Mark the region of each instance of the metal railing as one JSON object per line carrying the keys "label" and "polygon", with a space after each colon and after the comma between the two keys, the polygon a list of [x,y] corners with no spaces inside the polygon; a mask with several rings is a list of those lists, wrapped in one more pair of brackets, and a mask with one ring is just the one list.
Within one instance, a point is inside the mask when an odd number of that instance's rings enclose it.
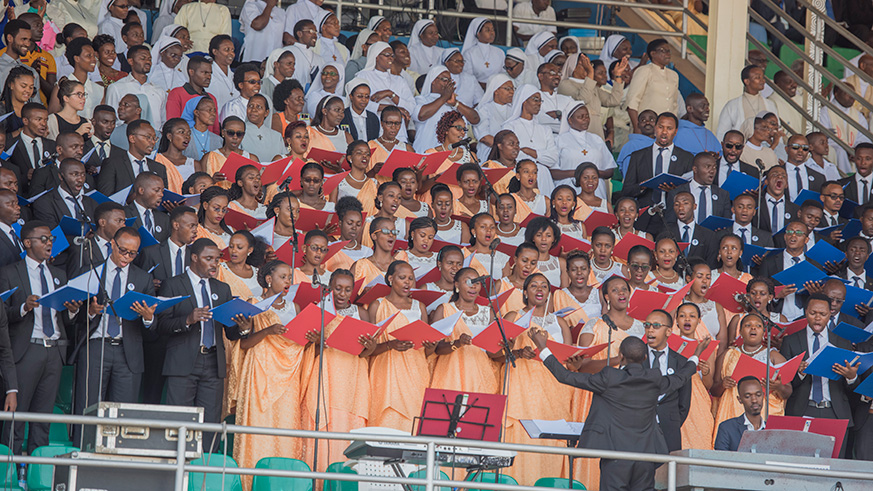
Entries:
{"label": "metal railing", "polygon": [[[175,491],[184,491],[185,475],[190,472],[255,476],[265,476],[426,486],[426,491],[434,491],[435,486],[466,489],[470,488],[498,491],[544,491],[537,487],[483,482],[434,479],[437,446],[464,447],[567,456],[578,458],[603,458],[649,462],[667,465],[667,490],[676,490],[677,464],[686,465],[829,478],[873,481],[873,472],[836,471],[825,469],[782,465],[770,462],[762,464],[655,454],[491,442],[415,436],[357,433],[322,432],[208,423],[197,423],[125,418],[124,425],[131,426],[179,430],[175,463],[165,463],[117,460],[81,460],[57,457],[53,458],[9,455],[6,462],[31,464],[132,469],[175,472]],[[185,458],[187,431],[213,432],[221,435],[226,443],[228,434],[242,434],[314,439],[386,442],[425,445],[427,449],[426,478],[372,476],[355,474],[280,470],[276,469],[190,465]],[[57,414],[1,412],[0,421],[78,424],[94,425],[107,423],[107,418]]]}

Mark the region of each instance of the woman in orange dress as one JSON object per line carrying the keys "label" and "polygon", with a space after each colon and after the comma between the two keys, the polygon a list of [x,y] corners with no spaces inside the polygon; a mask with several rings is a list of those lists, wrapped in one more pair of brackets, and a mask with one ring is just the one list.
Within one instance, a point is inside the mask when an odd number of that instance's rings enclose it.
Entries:
{"label": "woman in orange dress", "polygon": [[[550,217],[557,225],[562,235],[567,235],[578,240],[587,240],[588,235],[582,219],[587,218],[591,211],[585,203],[577,198],[575,192],[574,188],[565,184],[557,186],[552,192],[550,198]],[[587,209],[583,214],[581,219],[578,212],[580,207]]]}
{"label": "woman in orange dress", "polygon": [[258,219],[266,219],[267,206],[260,202],[258,198],[262,191],[261,175],[257,167],[250,165],[244,165],[237,169],[234,178],[234,182],[228,192],[230,199],[229,208],[233,209],[240,212]]}
{"label": "woman in orange dress", "polygon": [[417,274],[429,272],[437,266],[437,254],[431,250],[436,229],[436,225],[432,219],[427,217],[420,217],[411,221],[409,225],[409,230],[405,238],[407,243],[407,249],[399,251],[395,254],[395,259],[406,261],[415,269]]}
{"label": "woman in orange dress", "polygon": [[658,284],[676,291],[684,287],[686,283],[683,275],[677,270],[677,261],[679,254],[682,254],[679,248],[677,241],[671,237],[662,237],[656,242],[656,246],[654,251],[655,257],[655,266],[653,273]]}
{"label": "woman in orange dress", "polygon": [[499,387],[496,366],[486,351],[472,344],[472,338],[481,332],[494,321],[490,307],[476,304],[476,300],[482,287],[481,283],[471,283],[479,275],[473,268],[463,268],[455,275],[453,294],[450,301],[437,307],[430,317],[431,324],[460,312],[461,316],[449,338],[439,342],[435,349],[436,360],[430,387],[435,388],[471,392],[496,394]]}
{"label": "woman in orange dress", "polygon": [[322,166],[315,162],[308,162],[301,168],[300,175],[301,190],[295,192],[301,207],[314,210],[318,210],[330,212],[334,211],[334,203],[327,200],[323,193],[324,177],[324,170]]}
{"label": "woman in orange dress", "polygon": [[173,118],[164,123],[159,146],[159,152],[154,159],[166,167],[168,185],[167,189],[178,194],[183,194],[182,183],[196,171],[194,160],[182,154],[190,143],[191,131],[186,120],[179,118]]}
{"label": "woman in orange dress", "polygon": [[598,167],[594,164],[590,162],[585,162],[576,169],[574,174],[576,184],[581,190],[577,198],[580,210],[577,219],[583,219],[587,217],[586,210],[595,210],[611,214],[613,213],[613,208],[611,204],[608,200],[596,196],[595,193],[602,181],[600,177]]}
{"label": "woman in orange dress", "polygon": [[711,285],[711,271],[707,263],[699,258],[688,258],[688,264],[691,274],[686,274],[686,282],[693,283],[684,301],[693,303],[700,308],[700,323],[710,334],[713,339],[726,338],[727,336],[722,334],[728,327],[725,317],[726,312],[724,308],[713,300],[706,299],[706,295]]}
{"label": "woman in orange dress", "polygon": [[341,98],[336,96],[327,96],[317,103],[316,113],[311,120],[311,124],[309,128],[310,148],[317,148],[325,150],[345,153],[348,146],[353,140],[349,132],[342,129],[339,126],[344,116],[344,105]]}
{"label": "woman in orange dress", "polygon": [[[510,443],[555,446],[565,446],[564,442],[553,440],[532,440],[519,422],[523,419],[570,420],[572,387],[557,382],[537,357],[532,340],[524,333],[511,340],[516,358],[516,367],[509,369],[509,378],[506,387],[507,399],[505,441]],[[530,327],[544,329],[548,334],[548,338],[560,342],[568,341],[569,328],[563,320],[548,312],[550,285],[544,274],[534,273],[527,278],[523,287],[525,309],[505,315],[507,321],[514,322],[533,309]],[[513,466],[505,471],[523,485],[532,485],[539,478],[545,476],[559,477],[565,474],[565,460],[563,456],[531,453],[518,453]]]}
{"label": "woman in orange dress", "polygon": [[321,230],[316,229],[308,231],[304,238],[302,250],[303,265],[294,269],[292,279],[292,283],[312,283],[313,276],[317,276],[322,285],[328,284],[330,278],[330,274],[322,263],[328,250],[328,236]]}
{"label": "woman in orange dress", "polygon": [[[265,214],[267,219],[275,217],[272,246],[273,250],[277,250],[295,235],[294,225],[299,218],[300,205],[298,199],[290,192],[282,192],[274,196],[267,207]],[[298,237],[298,241],[302,240],[299,229],[296,233]]]}
{"label": "woman in orange dress", "polygon": [[[711,390],[712,395],[720,398],[713,428],[717,428],[722,421],[742,415],[744,410],[737,397],[736,381],[731,376],[741,356],[745,355],[753,358],[762,363],[767,363],[768,358],[771,364],[779,364],[786,361],[776,348],[772,348],[768,354],[764,340],[765,332],[764,322],[758,314],[751,313],[744,316],[740,322],[739,332],[743,343],[739,346],[731,345],[726,351],[719,355],[715,367],[713,383]],[[770,383],[771,388],[768,415],[784,415],[785,401],[791,396],[792,388],[790,381],[783,385],[781,375],[777,375]],[[716,431],[711,436],[714,444]]]}
{"label": "woman in orange dress", "polygon": [[[718,354],[714,349],[709,359],[698,362],[698,373],[692,377],[692,393],[689,413],[681,429],[683,449],[692,448],[710,450],[714,447],[712,437],[714,430],[713,403],[709,391],[712,386],[715,360]],[[673,334],[700,341],[711,335],[701,321],[700,310],[695,303],[684,303],[678,307],[676,314],[676,324]]]}
{"label": "woman in orange dress", "polygon": [[[406,211],[399,213],[400,207],[400,196],[401,192],[399,184],[393,181],[383,183],[379,186],[374,204],[376,211],[366,218],[365,226],[376,218],[386,218],[394,221],[395,228],[399,237],[407,237],[407,230]],[[369,236],[365,235],[363,238],[363,245],[371,247],[373,245]]]}
{"label": "woman in orange dress", "polygon": [[189,177],[185,181],[182,186],[182,194],[201,194],[206,189],[214,185],[215,183],[214,179],[206,173],[201,171],[196,171]]}
{"label": "woman in orange dress", "polygon": [[223,137],[223,145],[218,149],[207,153],[199,162],[195,162],[196,169],[211,175],[218,185],[225,189],[229,189],[233,183],[227,180],[227,176],[222,173],[221,169],[232,152],[239,155],[253,160],[258,161],[258,157],[240,148],[246,129],[245,123],[235,117],[231,118],[229,117],[222,122],[221,136]]}
{"label": "woman in orange dress", "polygon": [[493,260],[493,275],[495,279],[501,279],[509,273],[510,256],[500,251],[491,251],[490,246],[496,238],[496,223],[491,215],[486,213],[479,213],[470,218],[471,238],[467,251],[472,258],[468,264],[475,269],[482,275],[489,275]]}
{"label": "woman in orange dress", "polygon": [[372,154],[369,167],[367,171],[370,177],[375,177],[376,169],[381,168],[381,164],[385,162],[393,149],[396,148],[410,152],[414,152],[413,147],[407,143],[400,141],[397,137],[401,129],[403,122],[403,114],[397,106],[386,106],[380,114],[381,134],[377,139],[369,141],[368,144]]}
{"label": "woman in orange dress", "polygon": [[489,212],[489,202],[485,199],[480,199],[484,194],[481,186],[484,174],[478,164],[474,163],[466,163],[458,167],[455,173],[458,184],[461,190],[461,194],[458,198],[456,207],[458,215],[470,217],[478,213],[485,212]]}
{"label": "woman in orange dress", "polygon": [[226,214],[229,201],[228,191],[215,185],[204,190],[201,195],[200,206],[198,212],[198,219],[199,223],[196,238],[209,238],[222,250],[226,248],[233,233],[223,220]]}
{"label": "woman in orange dress", "polygon": [[[367,426],[369,405],[368,359],[377,345],[376,337],[360,336],[358,340],[362,349],[357,356],[326,346],[324,352],[321,403],[321,410],[318,431],[346,432]],[[340,268],[331,275],[329,286],[332,293],[336,317],[324,327],[324,337],[329,337],[344,318],[349,317],[370,322],[367,311],[350,302],[353,293],[354,279],[350,271]],[[315,412],[318,402],[318,366],[314,366],[304,384],[306,388],[302,414],[302,428],[315,431]],[[333,462],[346,460],[342,453],[350,442],[341,440],[321,440],[319,444],[318,471],[322,472]],[[312,463],[314,454],[313,440],[306,440],[304,461]],[[320,342],[319,332],[314,330],[307,334],[313,345],[316,349]]]}
{"label": "woman in orange dress", "polygon": [[386,274],[390,265],[395,261],[393,254],[393,247],[396,240],[397,233],[392,220],[379,217],[369,224],[368,230],[373,246],[373,251],[372,255],[359,260],[352,264],[350,270],[355,277],[355,281],[362,281],[362,296],[367,290],[367,285],[378,277]]}
{"label": "woman in orange dress", "polygon": [[[566,268],[570,283],[568,287],[555,291],[552,297],[552,311],[556,312],[566,308],[577,309],[563,317],[571,327],[571,331],[579,327],[590,319],[600,317],[605,311],[601,296],[600,290],[592,284],[592,280],[589,255],[582,251],[574,250],[566,256]],[[579,333],[574,333],[573,341]]]}
{"label": "woman in orange dress", "polygon": [[378,187],[376,180],[367,177],[367,170],[371,161],[370,150],[366,143],[360,139],[348,145],[346,152],[346,161],[350,169],[349,173],[330,194],[329,200],[335,202],[345,196],[355,197],[360,201],[367,216],[371,216],[377,212],[375,203]]}
{"label": "woman in orange dress", "polygon": [[504,316],[510,312],[515,312],[520,310],[524,307],[523,294],[523,287],[525,282],[530,275],[537,272],[538,252],[535,246],[529,242],[524,242],[517,247],[515,251],[514,260],[509,273],[506,277],[500,279],[493,291],[493,295],[502,295],[508,290],[512,290],[505,302],[498,310],[499,315]]}
{"label": "woman in orange dress", "polygon": [[[369,426],[386,427],[404,431],[411,431],[414,417],[419,415],[422,401],[430,380],[430,376],[426,353],[433,351],[436,343],[426,343],[423,349],[414,349],[411,341],[401,341],[390,337],[391,332],[417,320],[428,322],[424,305],[410,296],[415,284],[413,268],[403,261],[393,261],[387,269],[385,279],[391,290],[385,298],[374,300],[367,311],[374,322],[382,322],[397,313],[397,317],[386,326],[379,337],[379,342],[371,356],[369,377],[370,389]],[[381,219],[380,223],[389,223]]]}
{"label": "woman in orange dress", "polygon": [[286,156],[292,157],[292,160],[301,160],[306,161],[306,157],[310,144],[309,128],[304,121],[293,121],[286,126],[283,135],[284,141],[288,150]]}
{"label": "woman in orange dress", "polygon": [[550,208],[549,200],[545,195],[542,190],[537,190],[537,174],[538,172],[536,163],[531,160],[523,159],[518,162],[515,167],[517,184],[513,181],[510,185],[509,190],[516,199],[516,220],[522,224],[531,213],[543,216],[547,215]]}
{"label": "woman in orange dress", "polygon": [[328,271],[335,271],[339,269],[351,269],[352,264],[356,261],[373,254],[372,248],[362,246],[361,236],[364,230],[363,208],[360,202],[354,197],[347,196],[340,199],[336,205],[336,213],[339,220],[339,241],[350,241],[342,249],[326,261],[325,266]]}
{"label": "woman in orange dress", "polygon": [[[301,377],[312,369],[305,366],[304,347],[282,335],[286,330],[285,326],[296,316],[298,308],[291,300],[284,297],[291,285],[291,267],[280,261],[269,261],[259,271],[258,280],[263,290],[263,296],[253,298],[257,301],[279,294],[270,309],[253,317],[253,327],[250,334],[239,341],[245,355],[240,375],[237,402],[237,425],[294,429],[301,429],[301,401],[305,392]],[[243,467],[253,467],[261,458],[268,457],[303,458],[303,439],[262,435],[240,434],[234,440],[234,458]]]}
{"label": "woman in orange dress", "polygon": [[431,291],[439,291],[445,293],[449,293],[453,292],[454,278],[457,273],[464,265],[464,254],[460,247],[454,245],[450,245],[445,247],[441,248],[436,258],[437,266],[440,276],[436,281],[426,283],[423,288]]}
{"label": "woman in orange dress", "polygon": [[628,280],[632,292],[638,289],[645,291],[656,291],[657,287],[653,284],[654,277],[650,274],[654,260],[653,251],[644,245],[639,244],[634,246],[629,250],[626,264],[621,265],[621,276]]}
{"label": "woman in orange dress", "polygon": [[442,183],[438,183],[430,188],[429,193],[431,197],[431,207],[433,211],[433,217],[437,225],[437,233],[436,237],[441,240],[457,244],[466,244],[470,242],[471,236],[468,224],[461,220],[452,218],[455,212],[454,207],[455,200],[451,191],[448,186]]}
{"label": "woman in orange dress", "polygon": [[394,170],[391,180],[397,182],[401,188],[401,209],[416,217],[432,217],[431,207],[426,203],[418,200],[421,174],[416,169],[410,168],[399,168]]}
{"label": "woman in orange dress", "polygon": [[562,234],[558,226],[552,219],[545,217],[537,217],[530,221],[525,230],[525,241],[534,244],[539,251],[538,264],[539,271],[549,279],[550,283],[559,287],[570,284],[566,274],[566,261],[563,257],[551,255],[551,251],[558,243]]}
{"label": "woman in orange dress", "polygon": [[498,197],[495,207],[495,217],[497,220],[497,234],[501,241],[511,245],[517,245],[524,241],[524,233],[523,228],[516,221],[516,201],[512,194],[508,193],[502,193]]}
{"label": "woman in orange dress", "polygon": [[[746,292],[752,305],[773,322],[780,323],[787,323],[788,319],[780,313],[771,311],[771,304],[776,299],[774,282],[769,278],[759,277],[755,277],[748,282],[746,286]],[[721,354],[734,344],[736,339],[739,335],[739,327],[741,319],[747,314],[744,313],[733,315],[725,332],[721,334],[718,339],[719,343],[719,354]]]}
{"label": "woman in orange dress", "polygon": [[302,115],[305,105],[305,93],[304,89],[298,81],[294,79],[285,79],[274,88],[272,104],[275,110],[272,117],[271,128],[283,135],[287,135],[285,132],[287,126],[302,119]]}
{"label": "woman in orange dress", "polygon": [[617,223],[613,228],[619,241],[626,235],[633,234],[654,241],[653,236],[649,233],[635,229],[634,225],[639,217],[639,208],[635,199],[631,197],[622,197],[615,203],[614,210],[617,219]]}
{"label": "woman in orange dress", "polygon": [[494,136],[494,143],[488,156],[487,161],[482,164],[482,168],[496,169],[509,167],[510,171],[496,182],[492,183],[495,191],[499,194],[509,193],[509,185],[512,179],[516,175],[515,171],[516,163],[520,149],[518,139],[512,131],[506,129],[497,132]]}
{"label": "woman in orange dress", "polygon": [[[743,266],[741,259],[743,253],[744,245],[743,241],[737,236],[733,234],[726,234],[720,239],[717,260],[717,267],[711,274],[713,284],[721,274],[727,274],[739,280],[744,283],[748,283],[754,276],[749,273],[742,271]],[[736,314],[736,313],[725,310],[725,321],[728,325]],[[722,350],[721,344],[718,350]],[[733,337],[737,337],[734,333]]]}

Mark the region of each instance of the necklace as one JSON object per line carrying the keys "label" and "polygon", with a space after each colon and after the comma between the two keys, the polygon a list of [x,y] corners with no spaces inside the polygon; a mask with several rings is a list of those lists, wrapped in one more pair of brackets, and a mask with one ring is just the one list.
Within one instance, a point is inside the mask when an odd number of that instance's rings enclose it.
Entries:
{"label": "necklace", "polygon": [[338,128],[334,128],[333,130],[329,131],[325,129],[320,125],[317,125],[316,128],[321,132],[326,135],[334,135],[338,134]]}
{"label": "necklace", "polygon": [[357,239],[355,238],[348,244],[347,244],[342,248],[349,250],[353,250],[358,246]]}
{"label": "necklace", "polygon": [[366,181],[367,181],[366,173],[363,179],[359,180],[356,178],[354,176],[351,172],[349,172],[348,177],[353,181],[358,183],[362,183]]}
{"label": "necklace", "polygon": [[395,138],[396,139],[388,140],[384,139],[381,135],[376,139],[386,145],[395,145],[399,143],[399,140]]}
{"label": "necklace", "polygon": [[747,355],[749,356],[753,356],[761,351],[764,347],[763,345],[758,347],[758,348],[750,352],[746,350],[744,345],[740,345],[739,348],[742,353]]}
{"label": "necklace", "polygon": [[206,19],[207,19],[209,15],[208,11],[207,13],[205,17],[204,18],[203,11],[203,3],[199,2],[198,6],[199,8],[199,12],[202,23],[202,26],[205,30],[206,26]]}
{"label": "necklace", "polygon": [[664,280],[668,280],[668,278],[674,278],[671,280],[667,281],[667,283],[673,283],[677,278],[678,280],[678,272],[674,271],[672,276],[666,276],[665,274],[661,274],[661,279]]}
{"label": "necklace", "polygon": [[512,223],[513,227],[511,231],[507,232],[501,229],[501,225],[499,223],[498,226],[498,231],[501,232],[505,233],[509,235],[515,235],[517,232],[519,227],[516,223]]}
{"label": "necklace", "polygon": [[611,270],[614,266],[614,262],[611,258],[610,261],[609,265],[605,268],[601,268],[595,263],[597,262],[592,261],[592,267],[600,271],[605,272]]}

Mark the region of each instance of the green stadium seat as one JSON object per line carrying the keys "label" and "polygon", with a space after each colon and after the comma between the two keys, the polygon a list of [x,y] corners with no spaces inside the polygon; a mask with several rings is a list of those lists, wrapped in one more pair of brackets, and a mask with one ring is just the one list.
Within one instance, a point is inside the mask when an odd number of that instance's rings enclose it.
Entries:
{"label": "green stadium seat", "polygon": [[[358,483],[353,481],[344,481],[324,480],[324,491],[358,491]],[[358,474],[347,462],[336,462],[331,464],[327,467],[326,472],[330,473],[351,474]]]}
{"label": "green stadium seat", "polygon": [[[49,442],[49,446],[71,447],[73,443],[70,439],[69,429],[67,423],[50,423]],[[53,410],[53,414],[64,414],[62,408],[55,406]]]}
{"label": "green stadium seat", "polygon": [[[476,482],[495,483],[513,485],[518,485],[517,480],[511,476],[503,473],[498,474],[494,472],[481,472],[472,479],[472,475],[464,480]],[[486,490],[471,489],[467,491],[484,491]]]}
{"label": "green stadium seat", "polygon": [[8,458],[11,454],[11,450],[5,445],[0,444],[0,466],[0,489],[12,491],[22,491],[22,488],[18,485],[17,465],[8,462]]}
{"label": "green stadium seat", "polygon": [[[417,478],[424,479],[427,478],[426,469],[421,469],[410,474],[408,477],[413,478]],[[410,485],[411,491],[425,491],[426,487],[422,486]],[[450,480],[449,476],[444,472],[440,470],[440,475],[437,480]],[[436,487],[440,491],[451,491],[451,488],[447,487]]]}
{"label": "green stadium seat", "polygon": [[[239,475],[215,473],[204,474],[202,473],[190,472],[189,475],[188,491],[242,491],[243,487]],[[217,467],[239,468],[235,460],[229,456],[226,457],[222,454],[204,454],[202,458],[192,461],[191,465]]]}
{"label": "green stadium seat", "polygon": [[64,414],[72,414],[73,389],[75,373],[75,367],[71,366],[63,366],[61,374],[61,379],[55,403],[55,406],[60,408]]}
{"label": "green stadium seat", "polygon": [[[555,478],[545,477],[537,480],[534,484],[535,487],[540,487],[564,489],[568,489],[569,480],[565,478]],[[574,479],[572,489],[581,490],[586,490],[586,487],[580,482]]]}
{"label": "green stadium seat", "polygon": [[[269,476],[254,476],[252,487],[252,491],[312,491],[312,485],[313,481],[310,479]],[[255,467],[259,469],[267,469],[293,471],[309,471],[311,470],[308,464],[300,460],[280,457],[267,457],[259,460]]]}
{"label": "green stadium seat", "polygon": [[[28,491],[52,491],[54,466],[47,464],[30,464],[27,468],[27,487]],[[79,448],[71,446],[50,445],[36,448],[31,455],[35,457],[53,457],[80,450]]]}

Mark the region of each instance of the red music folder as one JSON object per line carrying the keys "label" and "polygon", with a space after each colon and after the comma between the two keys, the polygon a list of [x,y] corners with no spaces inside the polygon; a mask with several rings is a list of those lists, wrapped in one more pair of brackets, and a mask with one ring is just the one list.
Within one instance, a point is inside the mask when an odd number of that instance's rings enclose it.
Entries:
{"label": "red music folder", "polygon": [[[503,345],[502,337],[496,320],[472,339],[472,344],[492,353],[497,353],[502,349]],[[507,340],[511,340],[526,331],[526,328],[517,325],[506,320],[500,320],[503,326],[506,334]]]}
{"label": "red music folder", "polygon": [[238,169],[246,165],[252,165],[260,169],[263,167],[260,163],[233,152],[231,152],[219,172],[223,174],[227,180],[233,182],[235,178],[235,175]]}
{"label": "red music folder", "polygon": [[391,287],[390,287],[383,283],[377,283],[357,299],[356,303],[360,305],[368,305],[377,299],[384,297],[391,292]]}
{"label": "red music folder", "polygon": [[322,187],[322,193],[327,197],[333,190],[337,188],[341,181],[349,175],[351,171],[346,171],[326,178]]}
{"label": "red music folder", "polygon": [[744,294],[746,289],[746,284],[728,274],[720,274],[717,280],[711,285],[704,297],[709,300],[713,300],[728,310],[735,313],[739,313],[744,311],[743,307],[739,304],[735,298],[735,294]]}
{"label": "red music folder", "polygon": [[776,323],[780,328],[784,328],[784,332],[780,335],[779,333],[780,329],[774,328],[772,331],[772,335],[775,336],[784,338],[784,337],[795,333],[805,329],[808,323],[805,317],[803,317],[793,322],[783,324],[781,323]]}
{"label": "red music folder", "polygon": [[807,417],[783,416],[769,416],[767,420],[765,430],[794,430],[807,432],[834,437],[835,441],[832,458],[838,458],[842,443],[845,436],[849,420],[845,419],[811,418]]}
{"label": "red music folder", "polygon": [[345,154],[340,152],[332,151],[314,147],[311,147],[306,158],[309,160],[313,160],[320,163],[326,161],[338,166],[345,158]]}
{"label": "red music folder", "polygon": [[[305,346],[308,342],[305,336],[308,332],[312,331],[321,332],[321,323],[322,309],[314,304],[309,304],[299,313],[285,326],[287,330],[283,335],[287,338],[295,342],[300,345]],[[326,311],[324,313],[324,324],[326,325],[334,319],[335,315]]]}
{"label": "red music folder", "polygon": [[528,224],[534,219],[539,217],[543,217],[543,215],[539,215],[531,212],[528,215],[520,224],[521,227],[527,227]]}
{"label": "red music folder", "polygon": [[612,256],[622,262],[627,262],[628,254],[631,248],[637,245],[642,245],[651,250],[655,250],[655,243],[652,241],[632,233],[626,235],[615,245]]}
{"label": "red music folder", "polygon": [[299,216],[295,223],[298,230],[307,231],[316,229],[323,230],[330,224],[339,224],[339,219],[337,213],[300,207]]}
{"label": "red music folder", "polygon": [[438,268],[434,267],[432,269],[420,272],[416,270],[416,288],[422,288],[426,284],[435,282],[439,280],[441,276],[441,274]]}
{"label": "red music folder", "polygon": [[268,220],[265,219],[259,219],[247,214],[228,207],[224,220],[225,223],[235,231],[244,230],[252,230]]}
{"label": "red music folder", "polygon": [[[328,251],[323,256],[321,264],[325,263],[341,250],[351,241],[339,241],[328,245]],[[290,252],[291,246],[283,249],[284,245],[279,249],[282,250],[281,259],[288,264],[292,264],[290,257]],[[301,252],[296,254],[294,267],[298,268],[303,266],[305,263],[304,255],[301,249]],[[279,252],[277,250],[277,258],[281,258]]]}
{"label": "red music folder", "polygon": [[[384,326],[379,326],[347,316],[339,324],[330,335],[326,338],[325,343],[329,347],[337,349],[356,356],[360,354],[363,348],[359,341],[360,336],[364,335],[377,336],[384,328]],[[387,320],[393,319],[393,316]]]}
{"label": "red music folder", "polygon": [[[699,341],[679,335],[671,334],[667,339],[669,348],[687,358],[692,357],[699,344]],[[718,345],[718,340],[712,340],[708,346],[704,351],[699,358],[702,360],[709,360],[709,358],[716,349]]]}
{"label": "red music folder", "polygon": [[445,295],[445,293],[440,291],[434,291],[428,290],[418,289],[411,292],[411,297],[421,302],[427,306],[432,304],[437,301]]}
{"label": "red music folder", "polygon": [[296,285],[292,285],[291,289],[288,294],[293,296],[294,301],[299,307],[304,308],[308,305],[318,303],[320,300],[320,296],[321,288],[318,286],[314,286],[308,282],[304,282]]}
{"label": "red music folder", "polygon": [[669,297],[666,293],[637,289],[631,294],[627,310],[628,315],[641,321],[645,320],[646,316],[654,310],[663,308]]}
{"label": "red music folder", "polygon": [[461,316],[461,311],[430,325],[420,320],[415,321],[390,333],[391,336],[402,341],[410,341],[414,343],[414,349],[421,349],[423,346],[423,342],[435,342],[440,341],[451,336],[455,326]]}
{"label": "red music folder", "polygon": [[593,210],[583,221],[586,230],[590,234],[597,226],[604,226],[611,228],[618,223],[615,215],[597,210]]}
{"label": "red music folder", "polygon": [[[436,181],[438,183],[457,186],[459,185],[457,178],[457,170],[460,166],[460,164],[453,164],[448,170],[444,171]],[[489,181],[493,184],[501,179],[513,169],[506,167],[492,169],[480,168],[487,177]]]}
{"label": "red music folder", "polygon": [[[763,381],[766,377],[766,364],[742,353],[741,356],[731,375],[732,378],[737,382],[746,376],[753,376]],[[771,364],[771,380],[781,375],[781,380],[783,384],[789,384],[794,377],[806,353],[801,353],[793,358],[780,364]]]}
{"label": "red music folder", "polygon": [[283,176],[291,161],[291,157],[285,157],[265,165],[261,177],[261,181],[264,186],[275,183],[283,178]]}
{"label": "red music folder", "polygon": [[420,154],[399,149],[398,147],[395,147],[388,156],[377,174],[378,175],[391,178],[395,170],[401,168],[414,168],[419,167],[424,168],[427,155]]}
{"label": "red music folder", "polygon": [[443,164],[452,152],[451,150],[447,151],[439,152],[425,154],[425,159],[419,166],[424,168],[423,175],[426,176],[436,174],[439,169]]}
{"label": "red music folder", "polygon": [[685,298],[690,290],[692,286],[697,280],[695,278],[692,282],[687,284],[683,287],[674,293],[672,295],[664,308],[668,312],[672,312],[676,309],[683,303]]}
{"label": "red music folder", "polygon": [[556,256],[570,252],[574,250],[578,250],[588,253],[591,249],[591,243],[586,240],[580,240],[567,234],[562,234],[557,244],[550,250],[550,254]]}
{"label": "red music folder", "polygon": [[557,342],[552,340],[547,340],[547,347],[558,360],[562,363],[566,362],[568,358],[578,355],[582,355],[586,357],[590,357],[601,351],[607,347],[609,343],[604,343],[587,347],[581,347]]}

